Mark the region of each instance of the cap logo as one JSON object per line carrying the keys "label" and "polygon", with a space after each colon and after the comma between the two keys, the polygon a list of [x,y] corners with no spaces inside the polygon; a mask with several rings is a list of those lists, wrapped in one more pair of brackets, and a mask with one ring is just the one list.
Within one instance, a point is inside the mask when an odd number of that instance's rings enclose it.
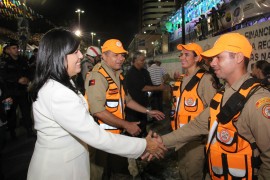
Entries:
{"label": "cap logo", "polygon": [[117,48],[118,47],[122,47],[122,43],[118,41],[116,43]]}

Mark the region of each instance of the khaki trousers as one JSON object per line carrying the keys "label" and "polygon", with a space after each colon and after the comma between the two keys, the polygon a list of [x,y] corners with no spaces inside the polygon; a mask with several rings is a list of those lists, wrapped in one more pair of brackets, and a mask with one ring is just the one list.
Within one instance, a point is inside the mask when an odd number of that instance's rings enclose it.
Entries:
{"label": "khaki trousers", "polygon": [[180,179],[183,180],[201,180],[203,179],[203,175],[205,159],[205,145],[201,143],[203,142],[198,141],[194,141],[185,145],[185,146],[178,150],[178,159],[179,167]]}
{"label": "khaki trousers", "polygon": [[126,179],[132,179],[132,177],[129,172],[128,167],[128,160],[127,158],[105,152],[98,149],[92,148],[94,147],[89,147],[90,161],[90,179],[93,180],[115,180],[113,179],[119,180],[118,177],[126,177]]}

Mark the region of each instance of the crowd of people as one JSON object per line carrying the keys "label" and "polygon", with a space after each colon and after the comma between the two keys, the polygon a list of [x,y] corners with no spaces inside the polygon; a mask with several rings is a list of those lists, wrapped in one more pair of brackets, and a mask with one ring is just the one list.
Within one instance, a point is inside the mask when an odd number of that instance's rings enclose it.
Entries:
{"label": "crowd of people", "polygon": [[35,133],[33,132],[32,125],[33,122],[31,114],[31,102],[28,95],[28,84],[32,81],[34,74],[35,64],[34,66],[35,61],[34,56],[30,58],[31,62],[25,57],[21,55],[20,56],[19,47],[16,41],[11,41],[6,43],[1,56],[0,65],[0,79],[4,84],[7,90],[8,95],[12,99],[12,103],[10,100],[10,109],[6,110],[7,121],[7,125],[10,135],[13,140],[17,139],[16,131],[15,131],[17,123],[17,114],[18,116],[17,110],[19,106],[21,114],[20,122],[25,128],[29,137],[35,136]]}
{"label": "crowd of people", "polygon": [[[62,28],[56,28],[47,32],[29,60],[20,55],[18,43],[14,42],[7,43],[0,61],[0,99],[3,105],[0,109],[0,148],[3,148],[5,131],[7,126],[11,139],[16,140],[16,126],[19,108],[21,113],[21,120],[26,130],[28,136],[37,138],[34,150],[28,171],[27,180],[68,179],[80,179],[84,180],[95,179],[131,179],[140,174],[131,175],[130,164],[137,161],[139,157],[149,161],[155,158],[163,158],[168,148],[174,148],[178,155],[179,177],[184,180],[197,179],[270,179],[270,145],[268,141],[270,134],[270,94],[269,90],[270,72],[270,64],[266,61],[258,61],[251,66],[252,70],[248,72],[249,59],[253,48],[244,36],[237,33],[228,33],[221,36],[209,50],[204,51],[198,43],[178,44],[180,67],[184,69],[184,74],[175,74],[172,79],[158,61],[149,61],[147,66],[145,54],[141,52],[135,52],[132,56],[131,67],[124,76],[122,72],[123,64],[126,59],[127,52],[119,39],[109,39],[101,47],[89,46],[84,55],[80,50],[80,39],[70,31]],[[163,94],[168,88],[171,92],[171,108],[170,115],[171,133],[161,136],[147,129],[149,118],[158,121],[166,119],[163,110]],[[219,80],[224,82],[221,88]],[[209,63],[206,69],[204,62]]]}

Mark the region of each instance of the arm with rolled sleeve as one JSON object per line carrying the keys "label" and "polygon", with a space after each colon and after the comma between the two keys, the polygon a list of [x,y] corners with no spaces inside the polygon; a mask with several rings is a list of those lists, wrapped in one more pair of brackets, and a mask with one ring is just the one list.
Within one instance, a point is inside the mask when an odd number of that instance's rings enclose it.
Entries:
{"label": "arm with rolled sleeve", "polygon": [[[98,112],[104,111],[105,109],[106,97],[106,93],[108,86],[107,80],[99,73],[97,72],[91,72],[89,73],[91,74],[86,77],[85,86],[86,91],[84,92],[87,94],[89,107],[90,107],[90,112],[92,115]],[[90,81],[91,81],[95,82],[91,84]]]}

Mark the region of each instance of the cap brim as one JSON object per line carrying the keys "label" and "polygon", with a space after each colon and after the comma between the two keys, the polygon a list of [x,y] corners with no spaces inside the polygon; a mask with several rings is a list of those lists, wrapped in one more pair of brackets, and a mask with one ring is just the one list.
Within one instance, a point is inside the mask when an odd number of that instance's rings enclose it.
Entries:
{"label": "cap brim", "polygon": [[177,47],[178,50],[182,50],[185,49],[189,51],[196,51],[192,48],[187,44],[188,45],[179,44]]}
{"label": "cap brim", "polygon": [[214,57],[215,56],[219,54],[224,51],[224,50],[216,48],[211,48],[213,49],[210,49],[201,53],[201,56],[208,58]]}
{"label": "cap brim", "polygon": [[202,59],[202,58],[201,54],[197,54],[200,52],[198,52],[189,46],[187,45],[179,44],[178,46],[177,44],[177,49],[180,50],[186,49],[186,50],[190,51],[194,51],[199,57],[199,61],[203,60]]}
{"label": "cap brim", "polygon": [[[177,46],[178,51],[179,50],[183,50],[183,48],[186,49],[185,45],[181,44],[180,44],[178,45]],[[188,50],[188,49],[187,48],[187,50]]]}

